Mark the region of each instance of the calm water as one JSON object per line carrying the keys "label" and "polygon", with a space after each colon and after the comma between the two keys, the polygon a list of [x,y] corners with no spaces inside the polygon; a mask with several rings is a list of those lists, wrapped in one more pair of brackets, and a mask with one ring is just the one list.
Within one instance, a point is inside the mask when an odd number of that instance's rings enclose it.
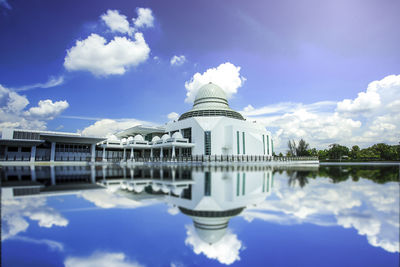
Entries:
{"label": "calm water", "polygon": [[1,171],[2,190],[1,201],[2,242],[1,251],[2,266],[206,266],[232,265],[253,266],[399,266],[399,165],[391,166],[330,166],[294,168],[247,167],[201,168],[168,167],[164,168],[122,168],[118,166],[74,167],[3,167]]}

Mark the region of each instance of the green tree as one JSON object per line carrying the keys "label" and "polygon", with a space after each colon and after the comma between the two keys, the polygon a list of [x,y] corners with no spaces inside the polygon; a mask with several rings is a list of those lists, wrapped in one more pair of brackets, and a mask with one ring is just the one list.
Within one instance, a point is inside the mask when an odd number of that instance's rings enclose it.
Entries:
{"label": "green tree", "polygon": [[354,147],[353,145],[349,155],[353,160],[357,159],[359,155],[358,155],[360,151],[360,149],[358,145],[354,145]]}
{"label": "green tree", "polygon": [[309,151],[308,153],[309,145],[304,139],[300,139],[300,140],[296,149],[296,155],[299,156],[309,156]]}
{"label": "green tree", "polygon": [[331,146],[330,144],[330,148],[328,151],[328,155],[329,159],[333,159],[340,160],[344,157],[342,156],[348,156],[349,154],[349,150],[347,147],[337,144],[332,144]]}

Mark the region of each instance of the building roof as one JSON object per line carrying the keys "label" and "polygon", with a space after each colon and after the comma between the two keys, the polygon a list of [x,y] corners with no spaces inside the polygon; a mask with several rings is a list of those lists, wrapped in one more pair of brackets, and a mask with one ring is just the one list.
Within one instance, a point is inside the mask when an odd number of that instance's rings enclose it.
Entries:
{"label": "building roof", "polygon": [[130,136],[136,136],[137,134],[144,135],[150,134],[153,133],[164,133],[165,131],[165,127],[161,126],[152,126],[138,125],[133,127],[132,127],[118,133],[115,135],[119,138],[126,138]]}
{"label": "building roof", "polygon": [[228,101],[225,93],[222,88],[217,85],[210,82],[200,88],[195,98],[194,104],[191,110],[185,113],[180,116],[179,120],[181,120],[192,117],[205,117],[220,116],[233,118],[241,120],[244,120],[243,116],[239,113],[233,110],[229,106]]}

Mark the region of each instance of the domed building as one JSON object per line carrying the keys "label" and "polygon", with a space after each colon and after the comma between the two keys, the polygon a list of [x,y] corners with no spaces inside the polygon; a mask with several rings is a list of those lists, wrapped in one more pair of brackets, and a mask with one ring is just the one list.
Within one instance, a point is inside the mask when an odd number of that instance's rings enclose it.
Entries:
{"label": "domed building", "polygon": [[215,84],[210,82],[199,89],[195,98],[193,106],[191,110],[182,114],[177,121],[167,124],[165,131],[171,134],[179,131],[184,138],[188,138],[190,142],[195,144],[191,152],[192,155],[267,155],[271,156],[273,152],[273,147],[271,135],[263,126],[255,122],[248,121],[238,112],[230,108],[226,95],[222,88]]}

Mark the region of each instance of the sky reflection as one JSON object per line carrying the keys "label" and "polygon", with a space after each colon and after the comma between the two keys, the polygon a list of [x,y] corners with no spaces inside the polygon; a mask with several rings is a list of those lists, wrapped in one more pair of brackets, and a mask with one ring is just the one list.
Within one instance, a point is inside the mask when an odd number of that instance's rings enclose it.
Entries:
{"label": "sky reflection", "polygon": [[[267,168],[236,168],[228,169],[178,168],[121,170],[118,166],[107,170],[99,168],[80,176],[74,170],[75,179],[64,180],[70,169],[56,169],[54,177],[41,176],[39,172],[35,175],[36,181],[29,181],[44,185],[39,193],[14,196],[11,189],[26,187],[27,181],[17,180],[12,172],[2,174],[2,230],[3,264],[24,266],[28,261],[59,266],[199,266],[221,264],[264,265],[267,256],[276,265],[296,266],[296,258],[279,260],[280,256],[267,253],[253,254],[275,243],[276,249],[285,244],[289,252],[295,249],[290,245],[302,234],[310,233],[306,240],[301,241],[304,247],[310,245],[320,253],[326,253],[320,237],[334,235],[335,242],[352,244],[351,250],[367,264],[380,263],[395,267],[399,262],[399,183],[391,181],[380,183],[360,177],[355,182],[351,176],[339,182],[333,177],[321,177],[318,169],[312,168],[305,172]],[[347,257],[336,258],[326,266],[332,266],[350,261]],[[350,247],[334,246],[336,255],[345,255]],[[18,252],[22,247],[28,250],[26,262],[20,258]],[[302,259],[310,265],[317,265],[311,257]],[[316,236],[313,231],[322,231]],[[34,254],[40,248],[41,253]],[[158,256],[153,257],[155,250]]]}

